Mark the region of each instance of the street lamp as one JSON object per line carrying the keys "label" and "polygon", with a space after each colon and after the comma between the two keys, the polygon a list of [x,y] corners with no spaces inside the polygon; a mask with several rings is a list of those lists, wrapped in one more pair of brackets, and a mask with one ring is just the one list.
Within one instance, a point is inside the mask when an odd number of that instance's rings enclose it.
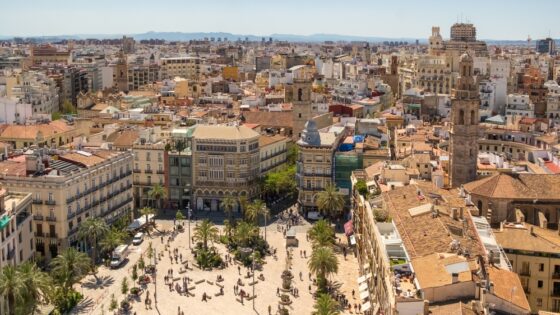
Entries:
{"label": "street lamp", "polygon": [[187,201],[186,211],[187,211],[188,229],[188,237],[189,249],[192,249],[191,245],[190,226],[192,211],[190,207],[190,201]]}
{"label": "street lamp", "polygon": [[268,214],[266,205],[267,204],[263,205],[263,209],[262,210],[264,218],[265,230],[265,235],[264,239],[266,243],[267,239],[267,220]]}

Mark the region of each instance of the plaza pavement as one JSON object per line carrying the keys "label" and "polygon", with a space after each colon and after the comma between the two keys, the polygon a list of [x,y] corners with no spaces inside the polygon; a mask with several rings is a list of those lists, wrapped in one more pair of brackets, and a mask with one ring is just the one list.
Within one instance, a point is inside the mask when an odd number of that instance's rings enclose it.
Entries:
{"label": "plaza pavement", "polygon": [[[228,268],[203,271],[194,266],[194,258],[189,249],[188,232],[179,233],[170,243],[171,250],[177,248],[192,269],[182,274],[177,273],[183,264],[170,263],[168,250],[164,250],[168,235],[164,236],[163,245],[158,232],[146,237],[143,243],[139,246],[130,245],[132,249],[127,263],[118,269],[112,270],[103,266],[98,268],[98,276],[101,280],[101,284],[97,285],[93,276],[87,276],[75,288],[84,294],[85,298],[71,314],[112,314],[108,311],[112,293],[119,303],[124,297],[121,293],[121,282],[124,277],[128,277],[129,287],[133,287],[131,278],[132,266],[146,250],[150,241],[158,253],[164,253],[162,259],[157,261],[156,285],[152,282],[146,286],[138,300],[133,300],[131,314],[154,314],[173,315],[178,314],[178,308],[186,314],[259,314],[263,315],[268,314],[268,307],[276,314],[279,298],[276,293],[282,282],[280,276],[286,265],[285,240],[281,231],[277,230],[277,225],[274,221],[267,226],[267,240],[272,247],[277,249],[277,261],[271,256],[266,256],[262,271],[256,270],[255,279],[259,281],[255,286],[256,300],[252,301],[244,300],[243,305],[239,301],[239,296],[234,295],[234,286],[240,277],[244,284],[241,288],[251,296],[254,288],[248,284],[253,281],[244,277],[248,271],[241,265],[241,277],[238,273],[238,265],[230,264]],[[313,310],[314,300],[309,290],[309,284],[316,290],[309,278],[306,258],[300,256],[300,251],[306,250],[308,259],[311,253],[311,245],[306,239],[306,231],[311,225],[306,221],[296,227],[299,246],[293,248],[292,272],[294,276],[293,284],[299,291],[299,297],[290,296],[293,302],[288,308],[291,314],[311,314]],[[349,252],[346,261],[338,251],[339,273],[331,279],[341,285],[339,291],[345,294],[352,304],[359,303],[357,279],[358,275],[358,260]],[[190,291],[195,297],[181,295],[174,290],[170,291],[168,286],[163,282],[169,268],[173,269],[175,278],[189,277],[195,282],[205,281],[198,284],[189,283],[189,287],[195,286],[195,289]],[[169,231],[173,229],[173,220],[156,220],[159,231]],[[224,296],[214,296],[221,290],[216,284],[216,275],[220,275],[225,279],[221,283],[224,287]],[[152,309],[146,309],[144,303],[147,289],[152,300]],[[223,257],[228,253],[222,244],[214,243]],[[211,298],[206,302],[202,301],[203,292]],[[262,282],[256,278],[262,273],[266,279]],[[345,244],[344,234],[337,234],[340,240]],[[191,224],[191,236],[195,225],[194,220]],[[157,295],[157,303],[154,302],[154,291]],[[352,290],[356,291],[356,297],[352,298]],[[144,260],[148,265],[148,259],[144,253]],[[353,314],[347,310],[342,314]],[[264,227],[261,231],[264,235]],[[181,284],[182,280],[176,281]]]}

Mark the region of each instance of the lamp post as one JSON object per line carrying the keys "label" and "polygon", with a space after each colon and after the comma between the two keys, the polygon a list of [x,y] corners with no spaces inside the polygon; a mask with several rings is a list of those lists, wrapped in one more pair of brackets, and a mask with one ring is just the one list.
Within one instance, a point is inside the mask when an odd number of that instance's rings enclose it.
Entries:
{"label": "lamp post", "polygon": [[186,209],[187,211],[188,229],[188,237],[189,249],[192,249],[191,244],[191,239],[190,226],[192,210],[190,208],[190,202],[188,202],[187,205]]}
{"label": "lamp post", "polygon": [[253,276],[252,274],[253,286],[253,299],[252,297],[253,304],[253,308],[255,311],[255,298],[256,300],[255,293],[255,285],[256,287],[255,278],[255,251],[253,248],[253,250],[252,257],[253,255],[252,264],[252,270]]}
{"label": "lamp post", "polygon": [[267,220],[268,214],[266,205],[267,204],[263,205],[263,209],[262,210],[264,218],[264,222],[265,226],[264,228],[265,232],[265,238],[264,236],[265,243],[267,240]]}

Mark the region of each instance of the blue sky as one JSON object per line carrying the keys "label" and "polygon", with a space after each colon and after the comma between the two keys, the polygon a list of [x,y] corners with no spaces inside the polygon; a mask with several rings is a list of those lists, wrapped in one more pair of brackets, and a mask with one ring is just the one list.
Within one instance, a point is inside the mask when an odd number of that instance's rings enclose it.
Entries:
{"label": "blue sky", "polygon": [[476,24],[480,39],[526,39],[529,34],[534,39],[549,36],[560,38],[560,23],[557,16],[560,11],[560,0],[401,0],[394,1],[364,0],[276,0],[166,0],[162,1],[130,0],[2,0],[0,7],[0,35],[30,36],[36,35],[89,34],[130,34],[151,31],[204,32],[220,31],[240,34],[268,35],[275,33],[304,35],[318,33],[370,36],[424,38],[430,35],[432,25],[439,25],[442,29],[442,35],[448,38],[450,25],[462,18]]}

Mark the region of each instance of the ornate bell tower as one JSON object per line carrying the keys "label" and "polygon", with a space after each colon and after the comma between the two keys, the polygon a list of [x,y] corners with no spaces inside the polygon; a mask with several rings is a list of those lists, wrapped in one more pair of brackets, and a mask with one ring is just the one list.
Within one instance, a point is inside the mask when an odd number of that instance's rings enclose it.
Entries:
{"label": "ornate bell tower", "polygon": [[292,102],[293,128],[293,138],[296,142],[300,138],[306,122],[318,114],[317,109],[317,105],[313,104],[311,99],[312,85],[311,80],[304,78],[298,78],[293,80],[290,93],[286,98],[287,100]]}
{"label": "ornate bell tower", "polygon": [[477,86],[473,76],[473,59],[467,52],[460,57],[459,68],[460,75],[457,82],[457,87],[452,94],[452,110],[451,114],[452,126],[450,136],[450,183],[452,187],[458,187],[476,179],[477,169],[478,144],[477,141],[478,137],[479,109],[480,104]]}

